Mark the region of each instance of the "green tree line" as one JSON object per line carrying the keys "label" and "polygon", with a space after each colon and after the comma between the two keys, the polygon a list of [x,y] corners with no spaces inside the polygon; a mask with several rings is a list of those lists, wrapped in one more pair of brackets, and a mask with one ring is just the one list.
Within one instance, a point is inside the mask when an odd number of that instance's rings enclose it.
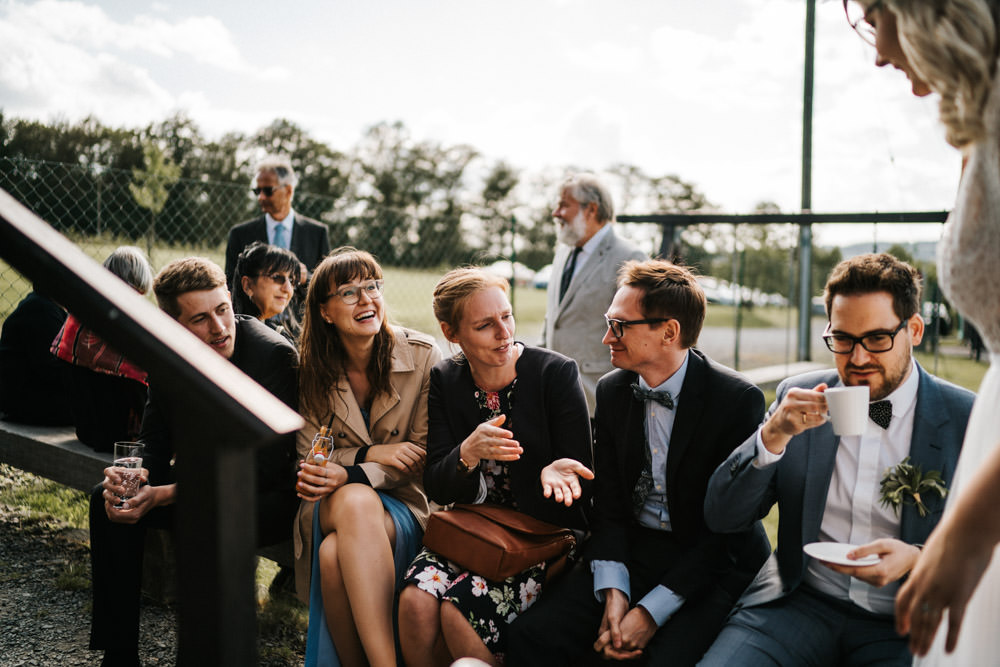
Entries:
{"label": "green tree line", "polygon": [[[551,261],[556,233],[551,215],[559,184],[568,172],[599,167],[567,165],[529,174],[503,160],[489,160],[471,146],[416,139],[401,122],[382,122],[369,127],[354,145],[341,150],[321,142],[290,120],[277,119],[252,134],[230,132],[219,138],[207,138],[193,120],[181,113],[139,128],[110,127],[93,118],[47,122],[5,117],[0,110],[0,166],[0,184],[64,233],[176,244],[223,245],[230,226],[257,215],[256,202],[248,190],[253,164],[267,153],[288,155],[300,176],[294,204],[296,211],[327,223],[333,245],[352,244],[375,253],[386,265],[425,267],[449,266],[512,257],[536,270]],[[754,286],[758,291],[788,295],[795,280],[795,230],[787,226],[698,225],[681,230],[679,259],[706,274]],[[613,191],[619,193],[618,212],[638,214],[718,210],[698,187],[676,175],[650,175],[632,164],[606,166]],[[814,285],[819,284],[839,255],[814,249]],[[647,251],[659,249],[657,229],[639,230]],[[776,211],[774,204],[762,203],[757,210]]]}

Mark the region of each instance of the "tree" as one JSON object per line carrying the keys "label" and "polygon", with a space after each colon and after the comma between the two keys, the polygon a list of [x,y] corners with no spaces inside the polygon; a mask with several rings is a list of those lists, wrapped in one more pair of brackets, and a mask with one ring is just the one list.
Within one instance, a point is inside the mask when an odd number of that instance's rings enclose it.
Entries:
{"label": "tree", "polygon": [[149,142],[144,146],[145,162],[145,169],[134,168],[132,173],[134,182],[129,184],[129,190],[137,203],[150,212],[150,224],[147,235],[147,255],[152,257],[152,249],[156,236],[156,217],[163,209],[169,196],[168,188],[178,181],[181,171],[180,166],[167,159],[162,150],[154,142]]}

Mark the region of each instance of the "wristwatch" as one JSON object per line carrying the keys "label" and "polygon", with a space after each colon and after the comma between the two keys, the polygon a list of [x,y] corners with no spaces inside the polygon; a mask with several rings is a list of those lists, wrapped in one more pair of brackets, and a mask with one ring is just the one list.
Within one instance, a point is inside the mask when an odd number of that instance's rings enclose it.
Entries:
{"label": "wristwatch", "polygon": [[477,467],[470,465],[463,460],[461,455],[458,460],[457,467],[458,471],[466,475],[471,474]]}

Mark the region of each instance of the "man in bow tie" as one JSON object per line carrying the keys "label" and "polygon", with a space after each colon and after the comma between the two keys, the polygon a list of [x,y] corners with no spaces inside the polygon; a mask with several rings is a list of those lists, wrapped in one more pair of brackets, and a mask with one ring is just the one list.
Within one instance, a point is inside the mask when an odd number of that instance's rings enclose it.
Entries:
{"label": "man in bow tie", "polygon": [[[804,374],[783,381],[763,425],[716,470],[711,480],[705,506],[707,524],[717,531],[741,531],[779,505],[778,548],[739,601],[737,609],[702,662],[708,665],[838,665],[857,664],[910,665],[906,639],[895,634],[892,613],[898,582],[915,564],[922,544],[939,519],[945,500],[931,491],[921,494],[929,512],[924,518],[911,503],[898,508],[881,502],[880,479],[907,456],[925,473],[940,472],[946,486],[952,481],[974,394],[927,374],[913,359],[912,350],[921,340],[925,326],[920,315],[920,278],[914,267],[887,254],[868,254],[845,260],[834,268],[824,290],[829,323],[823,337],[834,358],[837,370]],[[869,419],[862,435],[836,436],[827,418],[826,388],[867,385],[870,391]],[[870,565],[835,565],[806,556],[802,547],[815,541],[849,545],[847,559],[877,556],[880,562]]]}
{"label": "man in bow tie", "polygon": [[663,260],[627,261],[619,273],[618,288],[606,313],[605,343],[615,369],[599,380],[596,393],[595,497],[591,537],[579,566],[560,580],[511,626],[506,664],[547,666],[575,664],[587,653],[617,660],[640,659],[651,664],[692,665],[716,636],[733,604],[771,550],[758,521],[736,536],[712,533],[704,523],[703,507],[707,483],[712,471],[759,425],[765,407],[762,392],[737,373],[716,363],[694,348],[706,313],[706,297],[691,272]]}

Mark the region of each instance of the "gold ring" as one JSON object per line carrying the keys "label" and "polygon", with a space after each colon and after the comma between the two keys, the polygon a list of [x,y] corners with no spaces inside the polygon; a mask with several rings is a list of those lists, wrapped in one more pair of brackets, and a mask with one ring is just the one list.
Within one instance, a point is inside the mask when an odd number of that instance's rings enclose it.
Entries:
{"label": "gold ring", "polygon": [[802,424],[805,425],[806,423],[806,418],[807,414],[806,412],[802,412]]}

